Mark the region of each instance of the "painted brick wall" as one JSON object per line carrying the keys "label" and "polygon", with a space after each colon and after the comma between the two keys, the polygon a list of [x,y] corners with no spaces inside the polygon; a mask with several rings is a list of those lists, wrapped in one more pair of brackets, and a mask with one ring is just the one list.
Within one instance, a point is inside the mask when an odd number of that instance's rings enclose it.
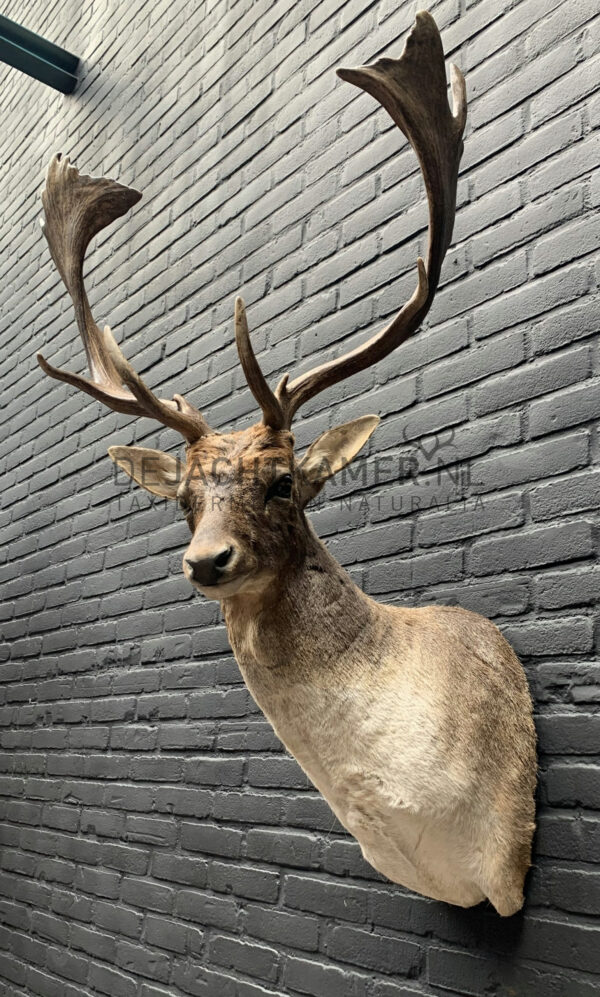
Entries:
{"label": "painted brick wall", "polygon": [[3,66],[0,72],[0,291],[2,610],[0,994],[12,997],[261,997],[298,994],[316,997],[589,997],[600,992],[600,809],[597,526],[600,478],[596,421],[600,399],[595,312],[600,104],[599,22],[596,0],[447,0],[432,4],[447,50],[466,72],[471,103],[455,237],[426,331],[387,361],[313,401],[297,428],[301,446],[333,422],[376,410],[385,417],[358,478],[333,485],[313,516],[317,529],[366,590],[385,600],[457,602],[492,616],[522,655],[536,700],[541,752],[539,829],[525,915],[504,921],[485,909],[463,911],[410,895],[375,875],[275,738],[241,682],[216,605],[193,597],[179,570],[187,529],[171,511],[114,481],[106,446],[138,441],[173,449],[175,434],[108,413],[73,390],[43,378],[34,353],[83,371],[70,308],[37,224],[45,165],[54,151],[68,152],[85,171],[115,175],[144,191],[144,201],[98,243],[87,268],[96,318],[110,321],[141,373],[167,393],[181,389],[203,405],[212,425],[245,424],[255,413],[232,347],[233,295],[242,288],[262,365],[270,376],[328,358],[374,331],[412,291],[416,254],[424,249],[425,202],[413,155],[371,99],[337,80],[332,68],[400,52],[416,6],[401,0],[215,0],[211,3],[7,0],[3,12],[83,56],[88,68],[80,93],[67,99]]}

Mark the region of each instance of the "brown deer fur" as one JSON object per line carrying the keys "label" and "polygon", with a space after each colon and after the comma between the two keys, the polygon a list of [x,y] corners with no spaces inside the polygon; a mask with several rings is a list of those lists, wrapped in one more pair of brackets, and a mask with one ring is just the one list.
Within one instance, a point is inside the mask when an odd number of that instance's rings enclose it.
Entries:
{"label": "brown deer fur", "polygon": [[[330,804],[337,817],[360,842],[366,860],[391,879],[428,896],[467,907],[488,897],[501,915],[513,914],[523,903],[523,880],[530,863],[530,844],[534,826],[535,740],[530,698],[524,672],[509,644],[489,620],[459,608],[434,606],[418,609],[382,606],[362,593],[317,537],[304,514],[304,504],[326,480],[307,476],[294,457],[292,434],[259,425],[242,432],[204,438],[188,448],[187,467],[178,474],[173,457],[171,496],[184,503],[193,537],[184,557],[184,570],[193,585],[209,597],[220,599],[232,646],[248,688],[282,740]],[[218,587],[200,587],[190,578],[185,559],[232,541],[239,555]],[[264,500],[273,477],[287,472],[293,476],[292,498]],[[110,455],[139,481],[141,465],[131,466],[131,448],[114,447]],[[367,417],[371,431],[378,420]],[[325,477],[331,464],[323,463]]]}

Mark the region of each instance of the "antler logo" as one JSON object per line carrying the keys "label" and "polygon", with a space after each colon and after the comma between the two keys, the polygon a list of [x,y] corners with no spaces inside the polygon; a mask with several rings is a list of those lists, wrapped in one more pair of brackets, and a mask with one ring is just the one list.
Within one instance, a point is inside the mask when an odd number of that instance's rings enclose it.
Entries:
{"label": "antler logo", "polygon": [[416,446],[423,456],[426,462],[430,463],[435,456],[441,451],[453,445],[455,434],[454,428],[443,431],[439,435],[435,434],[428,440],[409,440],[407,436],[407,431],[405,427],[402,433],[403,440],[407,445]]}

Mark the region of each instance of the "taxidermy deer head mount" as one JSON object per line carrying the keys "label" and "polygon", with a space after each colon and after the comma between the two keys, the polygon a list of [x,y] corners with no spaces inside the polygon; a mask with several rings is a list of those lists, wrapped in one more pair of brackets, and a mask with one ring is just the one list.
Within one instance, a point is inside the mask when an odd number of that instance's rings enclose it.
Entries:
{"label": "taxidermy deer head mount", "polygon": [[340,78],[365,90],[381,103],[415,149],[423,174],[429,207],[428,260],[417,259],[415,292],[390,323],[363,345],[291,380],[285,375],[274,392],[268,384],[253,353],[243,300],[235,301],[235,339],[245,378],[262,411],[262,421],[244,431],[212,431],[199,410],[179,394],[169,401],[155,396],[127,361],[108,327],[101,331],[92,316],[83,281],[83,257],[93,236],[139,201],[141,194],[112,180],[82,176],[59,155],[51,161],[42,197],[46,216],[44,231],[55,263],[72,299],[92,377],[60,371],[38,355],[43,371],[86,392],[117,412],[151,418],[178,431],[187,442],[185,466],[168,454],[137,447],[110,447],[111,458],[151,493],[180,501],[193,537],[183,559],[184,574],[203,594],[221,601],[232,646],[250,690],[280,736],[360,844],[366,859],[390,878],[429,896],[469,907],[488,896],[501,914],[510,914],[521,906],[523,879],[529,864],[535,776],[535,743],[528,690],[521,664],[491,622],[459,609],[436,607],[415,610],[381,605],[363,595],[319,541],[304,515],[305,504],[363,447],[380,420],[371,414],[325,432],[297,461],[290,427],[299,408],[321,391],[381,360],[417,331],[432,304],[454,224],[457,179],[466,115],[466,91],[462,73],[452,65],[453,114],[449,108],[442,42],[432,16],[420,12],[400,60],[384,59],[357,69],[338,69]]}

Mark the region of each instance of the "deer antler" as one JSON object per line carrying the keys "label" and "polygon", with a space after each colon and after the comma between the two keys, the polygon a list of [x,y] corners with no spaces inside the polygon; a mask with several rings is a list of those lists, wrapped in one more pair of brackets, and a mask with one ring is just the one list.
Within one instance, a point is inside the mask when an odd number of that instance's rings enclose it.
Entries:
{"label": "deer antler", "polygon": [[[463,147],[462,137],[466,119],[466,89],[461,71],[451,65],[454,115],[448,106],[444,56],[439,32],[432,16],[419,11],[400,60],[382,59],[370,66],[338,70],[338,76],[370,93],[382,104],[414,148],[423,173],[429,206],[429,241],[427,262],[417,259],[418,284],[411,298],[383,330],[359,347],[288,382],[287,373],[273,393],[261,371],[251,345],[244,304],[240,297],[235,302],[235,334],[240,361],[250,388],[263,412],[263,423],[275,429],[289,428],[299,407],[322,390],[378,362],[417,331],[429,309],[436,292],[443,260],[451,239],[455,212],[458,168]],[[177,430],[191,443],[211,431],[199,411],[178,394],[173,401],[157,398],[125,359],[108,326],[102,332],[93,320],[83,282],[83,260],[92,237],[135,204],[142,194],[112,180],[83,176],[58,154],[49,165],[43,200],[47,224],[42,226],[54,260],[73,302],[79,329],[84,343],[92,380],[51,366],[40,354],[37,360],[48,375],[76,386],[118,412],[148,416]]]}
{"label": "deer antler", "polygon": [[246,380],[251,391],[263,411],[263,423],[274,429],[282,429],[285,422],[281,405],[268,385],[259,365],[253,350],[250,338],[246,314],[245,305],[242,298],[238,296],[235,302],[235,335],[238,354]]}
{"label": "deer antler", "polygon": [[136,416],[148,416],[180,432],[189,443],[211,431],[200,412],[180,395],[175,395],[173,401],[158,398],[145,384],[123,355],[108,325],[101,331],[94,321],[84,287],[83,268],[85,253],[92,238],[110,223],[127,212],[142,196],[140,192],[110,179],[84,176],[69,163],[69,159],[57,154],[50,163],[42,196],[45,218],[41,223],[54,261],[73,302],[77,323],[83,341],[92,379],[51,366],[40,353],[36,356],[42,369],[53,378],[67,382],[87,393],[115,411]]}
{"label": "deer antler", "polygon": [[[463,75],[455,65],[451,66],[454,115],[449,109],[443,47],[433,16],[421,10],[407,41],[400,60],[382,59],[372,65],[351,69],[337,69],[340,78],[362,88],[380,102],[413,146],[422,170],[429,204],[429,245],[426,265],[420,257],[417,261],[418,284],[412,297],[386,327],[361,346],[300,376],[289,383],[286,374],[273,394],[262,377],[260,392],[255,389],[257,378],[249,379],[250,387],[263,409],[265,424],[289,427],[299,407],[324,389],[372,365],[386,356],[418,330],[432,303],[437,287],[444,257],[451,240],[455,214],[457,175],[463,148],[462,136],[466,121],[466,89]],[[258,366],[252,353],[254,367]]]}

